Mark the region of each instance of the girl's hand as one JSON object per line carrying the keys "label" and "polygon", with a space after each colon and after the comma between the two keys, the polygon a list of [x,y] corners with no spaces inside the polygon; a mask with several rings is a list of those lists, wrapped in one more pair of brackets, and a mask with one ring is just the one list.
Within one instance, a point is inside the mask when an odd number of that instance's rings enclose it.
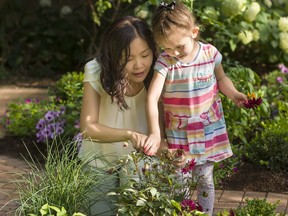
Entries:
{"label": "girl's hand", "polygon": [[186,163],[186,155],[184,154],[179,157],[173,160],[173,165],[178,168],[183,168]]}
{"label": "girl's hand", "polygon": [[247,96],[244,94],[240,92],[238,92],[234,94],[232,100],[236,106],[237,105],[239,107],[243,107],[244,105],[248,100]]}
{"label": "girl's hand", "polygon": [[144,153],[147,155],[155,155],[157,152],[160,146],[161,141],[161,137],[154,134],[150,134],[147,139],[143,147]]}

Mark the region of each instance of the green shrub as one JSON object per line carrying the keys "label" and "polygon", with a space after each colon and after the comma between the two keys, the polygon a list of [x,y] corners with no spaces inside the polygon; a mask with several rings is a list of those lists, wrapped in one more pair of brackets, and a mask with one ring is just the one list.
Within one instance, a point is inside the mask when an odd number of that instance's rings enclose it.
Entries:
{"label": "green shrub", "polygon": [[[239,61],[246,66],[256,68],[261,68],[267,72],[278,64],[283,63],[288,64],[287,27],[287,19],[288,5],[287,1],[264,1],[242,0],[215,0],[203,1],[195,0],[193,8],[203,27],[201,37],[205,40],[213,44],[225,54],[227,58],[233,59]],[[263,71],[258,71],[258,73],[263,74]]]}
{"label": "green shrub", "polygon": [[283,65],[281,65],[281,69],[279,65],[280,70],[276,70],[269,72],[271,73],[265,74],[262,78],[262,89],[266,92],[267,100],[268,100],[272,110],[271,114],[272,114],[274,118],[275,116],[288,117],[288,103],[286,99],[288,98],[288,69]]}
{"label": "green shrub", "polygon": [[286,215],[283,213],[279,213],[281,214],[276,213],[276,207],[278,203],[273,204],[271,203],[270,203],[264,199],[259,199],[253,198],[255,199],[246,199],[247,204],[243,206],[240,206],[238,209],[234,210],[231,209],[230,211],[226,210],[223,210],[217,213],[217,216],[264,216],[274,216],[279,215],[277,216],[282,216]]}
{"label": "green shrub", "polygon": [[72,118],[73,116],[74,118],[76,113],[79,114],[81,108],[83,93],[83,82],[84,76],[83,72],[78,72],[75,71],[71,72],[67,72],[66,74],[62,75],[60,79],[56,82],[55,86],[52,86],[49,90],[49,94],[54,96],[58,98],[59,102],[65,105],[66,108],[71,110],[72,114]]}
{"label": "green shrub", "polygon": [[29,98],[24,100],[20,100],[17,102],[12,102],[8,104],[8,107],[2,119],[1,117],[2,124],[7,128],[9,133],[13,135],[20,136],[32,136],[36,134],[36,125],[39,119],[43,117],[48,110],[52,110],[57,109],[58,105],[54,102],[56,101],[55,97],[51,97],[46,100],[31,99]]}
{"label": "green shrub", "polygon": [[260,165],[264,165],[269,168],[275,170],[286,170],[288,173],[288,157],[287,153],[288,149],[288,123],[286,118],[282,118],[277,121],[276,120],[272,121],[263,122],[261,130],[256,133],[254,138],[250,143],[245,146],[245,154],[248,159],[255,163]]}
{"label": "green shrub", "polygon": [[226,123],[230,141],[233,144],[240,144],[247,143],[254,136],[253,131],[258,128],[262,118],[270,116],[270,112],[269,105],[265,97],[264,92],[260,88],[260,77],[253,71],[249,68],[244,67],[240,66],[233,67],[225,66],[225,70],[228,76],[232,81],[237,89],[241,92],[245,94],[254,92],[257,96],[262,98],[263,100],[262,104],[254,110],[242,108],[238,108],[232,101],[225,96],[221,95],[222,97],[223,106]]}
{"label": "green shrub", "polygon": [[2,120],[3,123],[12,135],[21,136],[36,136],[38,142],[47,142],[52,140],[57,135],[65,133],[65,135],[69,134],[71,138],[78,132],[79,126],[80,111],[81,107],[83,92],[83,72],[69,72],[61,77],[54,86],[49,89],[49,97],[47,100],[27,99],[24,101],[14,102],[8,103],[8,108]]}
{"label": "green shrub", "polygon": [[275,204],[270,203],[263,199],[246,199],[247,205],[239,208],[239,209],[236,210],[236,215],[239,216],[248,216],[246,215],[255,216],[275,216],[277,215],[276,210],[277,203]]}

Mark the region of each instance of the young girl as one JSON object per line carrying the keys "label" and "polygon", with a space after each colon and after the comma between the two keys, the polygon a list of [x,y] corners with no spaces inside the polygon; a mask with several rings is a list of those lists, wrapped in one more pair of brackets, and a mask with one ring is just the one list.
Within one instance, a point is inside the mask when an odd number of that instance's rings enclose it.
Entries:
{"label": "young girl", "polygon": [[[152,72],[156,57],[156,49],[151,30],[145,22],[137,18],[127,16],[116,21],[109,27],[100,44],[101,45],[97,61],[95,59],[87,63],[84,69],[84,92],[81,113],[80,123],[84,138],[79,154],[80,158],[96,155],[101,155],[103,160],[96,159],[90,163],[90,167],[104,167],[105,163],[111,165],[115,164],[118,158],[135,150],[141,150],[147,137],[148,127],[145,113],[146,89],[153,75]],[[111,198],[104,197],[91,208],[91,215],[116,215]],[[119,186],[117,181],[111,181],[105,185],[105,192],[112,190]],[[157,146],[152,153],[157,151]]]}
{"label": "young girl", "polygon": [[171,4],[162,3],[157,9],[152,20],[152,27],[154,38],[158,44],[164,51],[158,58],[155,64],[155,72],[148,91],[147,100],[147,114],[149,131],[150,135],[145,144],[145,152],[149,155],[151,146],[155,145],[159,145],[161,139],[160,135],[159,118],[157,103],[161,96],[164,108],[165,131],[167,138],[168,147],[171,149],[181,149],[185,150],[186,160],[196,159],[196,169],[195,173],[199,177],[197,185],[197,198],[199,203],[207,214],[212,215],[214,202],[214,192],[213,172],[214,162],[218,162],[231,156],[232,152],[228,138],[221,102],[219,94],[219,90],[236,104],[241,107],[247,99],[245,95],[237,91],[231,81],[225,74],[221,64],[222,56],[214,46],[197,41],[197,37],[199,32],[199,28],[195,23],[195,19],[189,10],[184,4],[172,2]]}

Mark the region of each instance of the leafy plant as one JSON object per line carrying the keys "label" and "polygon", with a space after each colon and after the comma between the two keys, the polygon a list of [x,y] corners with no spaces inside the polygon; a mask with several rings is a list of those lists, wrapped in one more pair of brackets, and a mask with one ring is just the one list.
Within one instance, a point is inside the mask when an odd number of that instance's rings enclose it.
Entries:
{"label": "leafy plant", "polygon": [[[65,133],[66,136],[74,137],[79,131],[79,117],[83,93],[83,72],[72,72],[64,75],[58,80],[54,86],[49,88],[49,97],[47,100],[27,99],[23,101],[9,103],[8,108],[2,120],[3,123],[11,134],[18,136],[29,136],[36,135],[37,142],[50,142],[57,135]],[[79,135],[75,138],[79,138]]]}
{"label": "leafy plant", "polygon": [[[198,205],[196,201],[191,198],[197,181],[201,176],[192,175],[191,172],[195,165],[194,160],[190,161],[183,169],[177,171],[172,161],[183,153],[179,150],[171,154],[167,151],[163,151],[159,157],[154,156],[152,157],[145,156],[145,154],[136,152],[130,154],[125,158],[120,161],[120,167],[122,167],[124,174],[127,178],[125,182],[119,190],[109,194],[112,196],[116,196],[118,207],[119,205],[118,214],[121,215],[156,215],[154,216],[177,215],[206,215],[202,212],[202,207]],[[189,179],[185,174],[189,173]]]}
{"label": "leafy plant", "polygon": [[263,118],[268,118],[270,115],[270,108],[263,91],[261,90],[260,85],[261,78],[252,70],[248,68],[238,65],[235,67],[230,67],[227,65],[225,65],[225,70],[227,74],[234,84],[236,88],[240,91],[244,93],[256,93],[257,97],[261,97],[263,101],[261,105],[254,110],[242,108],[238,108],[232,101],[225,96],[221,95],[222,97],[223,106],[226,123],[230,141],[233,144],[244,144],[248,142],[254,136],[254,132],[258,127]]}
{"label": "leafy plant", "polygon": [[67,215],[72,215],[73,213],[81,211],[85,213],[89,213],[89,207],[91,203],[96,202],[100,192],[96,192],[95,188],[101,188],[101,185],[110,178],[115,177],[112,175],[110,176],[104,175],[104,171],[97,172],[87,168],[87,164],[94,158],[85,158],[80,161],[75,157],[77,153],[77,142],[68,139],[64,140],[59,137],[55,137],[52,144],[47,146],[47,156],[42,155],[45,159],[44,167],[33,160],[31,155],[32,162],[28,162],[31,169],[29,173],[25,174],[21,174],[20,179],[15,182],[17,184],[18,188],[20,202],[16,214],[23,215],[33,214],[38,215],[40,209],[48,202],[51,206],[60,206],[64,208]]}
{"label": "leafy plant", "polygon": [[6,111],[2,119],[3,125],[9,130],[7,131],[13,135],[20,136],[30,136],[36,134],[36,129],[35,127],[39,119],[43,117],[48,110],[52,110],[57,109],[57,105],[54,97],[50,97],[46,100],[30,99],[30,98],[23,100],[9,103]]}
{"label": "leafy plant", "polygon": [[[236,0],[198,1],[194,1],[193,9],[202,24],[203,29],[202,38],[208,42],[213,44],[225,54],[227,58],[235,59],[248,66],[256,68],[259,66],[264,70],[271,66],[274,66],[282,62],[288,65],[288,49],[287,38],[288,34],[287,25],[288,20],[286,17],[288,6],[287,1],[264,1],[242,0]],[[269,50],[269,52],[264,51]]]}
{"label": "leafy plant", "polygon": [[[236,215],[239,216],[245,216],[249,215],[253,216],[255,215],[259,216],[264,215],[274,216],[278,215],[275,210],[276,210],[277,203],[275,204],[270,203],[268,202],[264,199],[246,199],[247,205],[236,210]],[[279,214],[282,215],[284,214]]]}
{"label": "leafy plant", "polygon": [[259,199],[256,198],[252,199],[246,199],[246,203],[248,203],[244,206],[242,206],[235,210],[223,210],[217,213],[217,216],[267,216],[277,216],[275,215],[283,216],[286,214],[282,213],[276,213],[276,207],[278,203],[273,204],[264,199]]}
{"label": "leafy plant", "polygon": [[257,164],[266,166],[268,168],[275,170],[283,170],[288,172],[288,157],[286,153],[288,149],[288,123],[286,118],[281,118],[278,120],[262,122],[262,127],[255,135],[254,139],[251,140],[251,143],[245,145],[245,154],[248,159],[253,162]]}
{"label": "leafy plant", "polygon": [[[67,212],[65,208],[63,206],[61,209],[55,206],[51,206],[51,205],[46,204],[42,206],[40,210],[41,216],[47,216],[45,215],[49,216],[47,215],[52,216],[53,216],[55,215],[51,212],[55,212],[57,214],[54,216],[70,216],[66,214],[68,213]],[[80,213],[75,213],[71,216],[85,216],[84,214]],[[29,214],[29,216],[38,216],[35,214]]]}

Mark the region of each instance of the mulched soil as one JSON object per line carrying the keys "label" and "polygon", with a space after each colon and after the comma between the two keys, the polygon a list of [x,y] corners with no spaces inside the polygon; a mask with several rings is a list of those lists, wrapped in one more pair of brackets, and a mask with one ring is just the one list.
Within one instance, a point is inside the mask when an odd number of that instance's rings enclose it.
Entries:
{"label": "mulched soil", "polygon": [[[288,174],[286,173],[273,171],[257,166],[248,163],[244,163],[243,165],[239,167],[237,172],[229,179],[226,179],[223,186],[216,189],[235,190],[244,191],[242,190],[251,191],[268,192],[283,193],[288,194]],[[5,138],[0,139],[0,155],[8,155],[12,157],[23,159],[24,158],[30,161],[32,157],[43,163],[43,156],[39,153],[41,152],[45,154],[45,150],[46,148],[44,144],[39,144],[35,143],[31,137],[22,137],[22,138],[10,136],[6,136]]]}

